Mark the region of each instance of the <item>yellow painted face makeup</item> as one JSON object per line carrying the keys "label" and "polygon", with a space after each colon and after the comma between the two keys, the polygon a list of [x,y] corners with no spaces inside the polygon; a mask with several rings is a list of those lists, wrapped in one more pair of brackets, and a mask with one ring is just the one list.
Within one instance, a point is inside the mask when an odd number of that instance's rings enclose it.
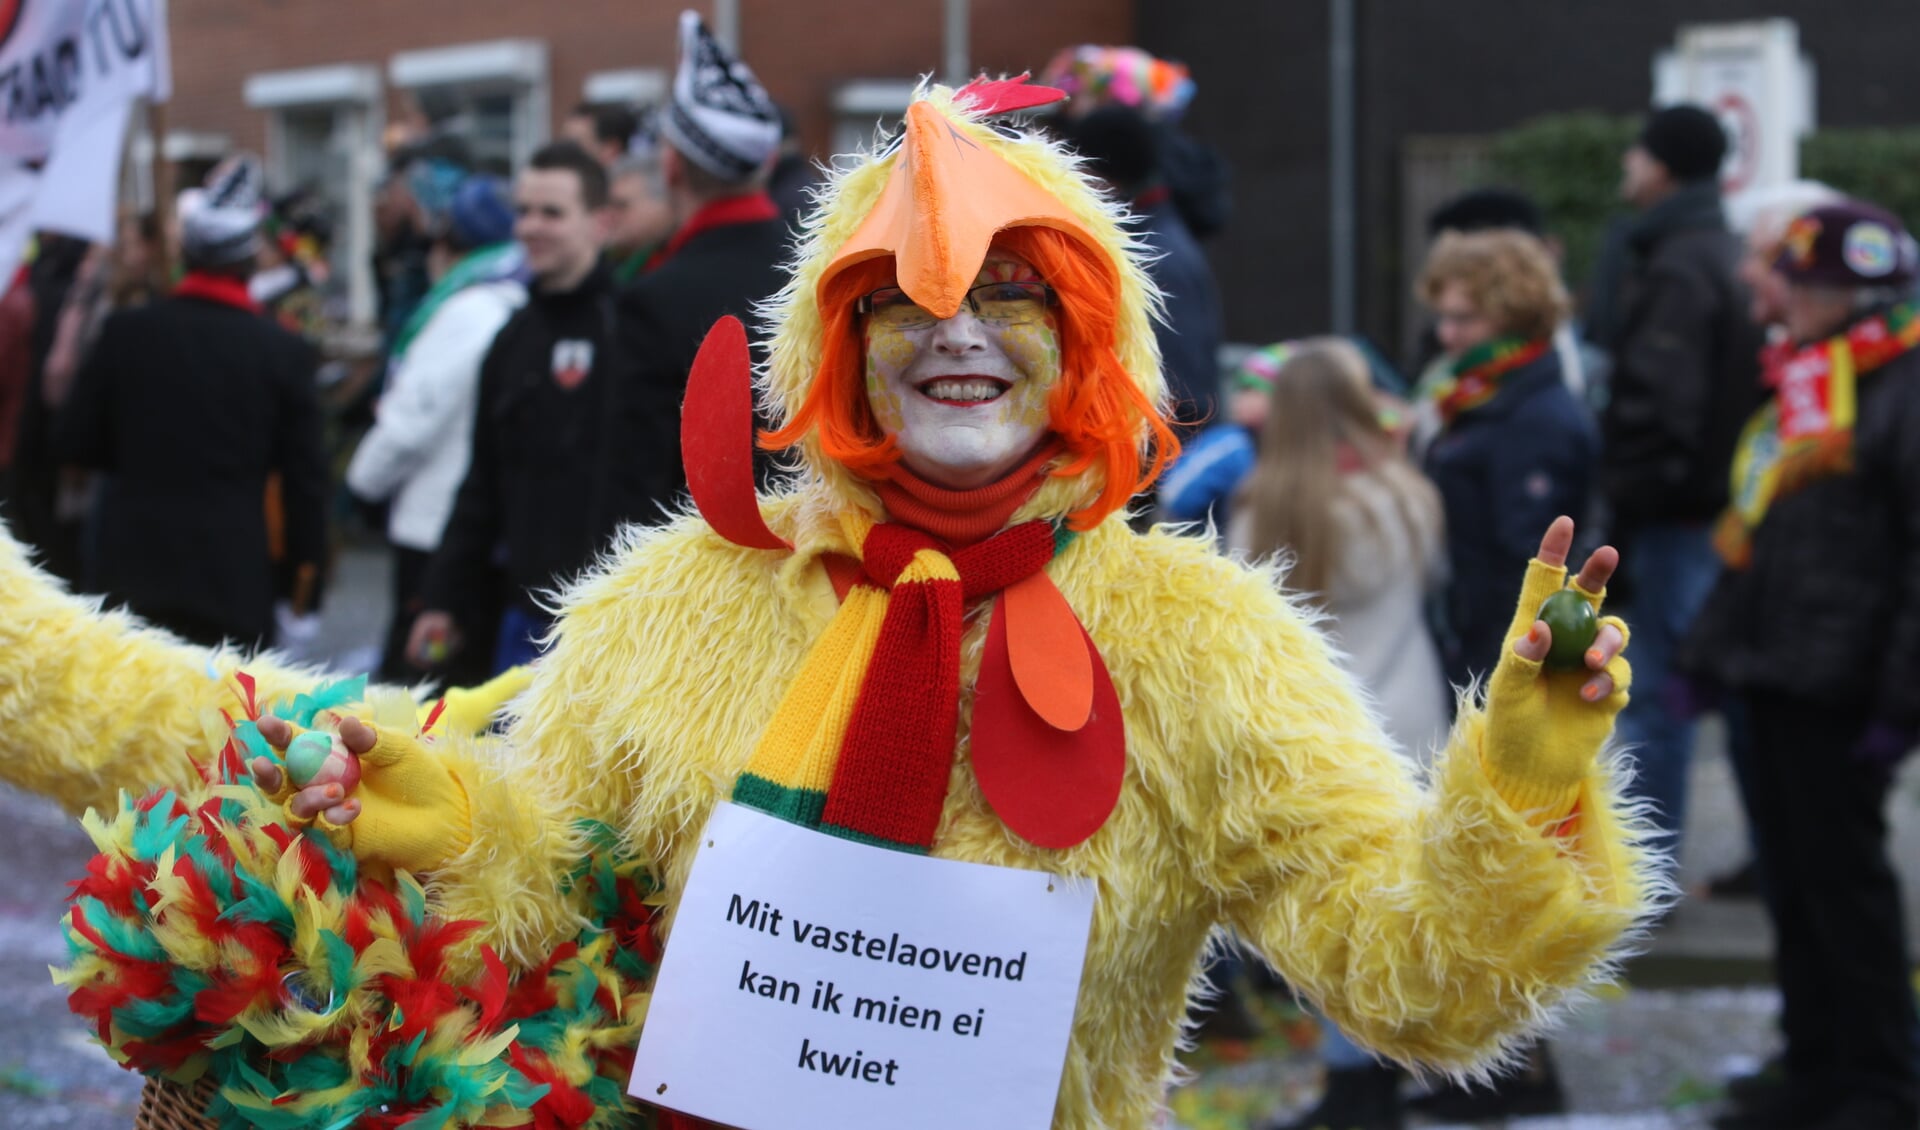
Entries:
{"label": "yellow painted face makeup", "polygon": [[[970,489],[992,483],[1018,466],[1044,441],[1049,425],[1048,398],[1060,375],[1059,339],[1054,311],[1046,308],[1036,320],[1003,324],[978,316],[965,301],[953,317],[901,330],[876,317],[865,319],[866,391],[877,422],[899,445],[905,465],[924,479],[955,489]],[[991,250],[973,284],[1042,281],[1030,265],[1015,255]]]}

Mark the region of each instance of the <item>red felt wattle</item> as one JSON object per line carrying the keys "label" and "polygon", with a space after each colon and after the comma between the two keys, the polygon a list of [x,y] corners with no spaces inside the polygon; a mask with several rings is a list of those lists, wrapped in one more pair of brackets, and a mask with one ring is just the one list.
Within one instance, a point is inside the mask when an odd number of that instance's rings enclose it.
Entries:
{"label": "red felt wattle", "polygon": [[1008,828],[1038,847],[1068,849],[1091,837],[1106,821],[1117,803],[1125,771],[1125,729],[1115,688],[1091,638],[1079,629],[1092,661],[1093,694],[1091,714],[1082,728],[1066,733],[1048,724],[1027,702],[1015,680],[1008,647],[1004,598],[996,602],[975,693],[970,739],[973,768],[986,799]]}
{"label": "red felt wattle", "polygon": [[1017,77],[1003,79],[989,79],[984,75],[970,82],[955,93],[955,101],[969,105],[977,112],[990,115],[1024,110],[1065,100],[1067,96],[1066,92],[1052,87],[1029,83],[1030,72],[1024,72]]}
{"label": "red felt wattle", "polygon": [[768,528],[759,507],[753,467],[753,409],[749,347],[745,327],[738,318],[729,315],[717,320],[704,339],[691,368],[682,410],[681,448],[690,491],[700,513],[716,532],[734,544],[757,549],[785,549],[789,544]]}

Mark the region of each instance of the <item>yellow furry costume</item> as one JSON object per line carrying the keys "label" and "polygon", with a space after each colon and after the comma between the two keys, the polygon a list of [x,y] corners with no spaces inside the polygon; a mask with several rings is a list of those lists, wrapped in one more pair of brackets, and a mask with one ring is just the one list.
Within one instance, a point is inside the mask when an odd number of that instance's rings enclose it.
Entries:
{"label": "yellow furry costume", "polygon": [[[962,646],[961,728],[934,856],[1090,877],[1099,894],[1054,1125],[1064,1128],[1152,1126],[1163,1100],[1191,977],[1212,928],[1232,926],[1356,1040],[1389,1056],[1461,1072],[1483,1071],[1547,1021],[1555,1004],[1603,976],[1660,883],[1617,802],[1612,768],[1597,755],[1626,689],[1597,705],[1534,693],[1533,671],[1497,674],[1491,707],[1467,704],[1427,789],[1412,781],[1309,616],[1278,593],[1275,576],[1222,559],[1200,538],[1132,531],[1116,516],[1081,535],[1046,568],[1104,657],[1125,716],[1128,761],[1118,806],[1093,838],[1065,851],[1042,850],[1010,834],[983,798],[968,758],[967,724],[987,623],[971,614]],[[383,729],[386,793],[340,836],[358,853],[430,871],[436,911],[486,923],[477,938],[524,968],[579,931],[583,914],[562,881],[585,851],[575,822],[584,817],[614,826],[672,897],[685,883],[705,820],[727,793],[838,602],[821,557],[851,552],[838,517],[850,507],[885,517],[866,484],[810,450],[806,473],[765,509],[791,554],[736,547],[691,514],[661,529],[630,530],[600,568],[566,593],[557,638],[499,747],[454,741],[434,755]],[[116,784],[166,781],[170,760],[200,743],[199,710],[228,696],[205,657],[57,593],[4,544],[0,564],[0,746],[11,777],[77,804],[100,802]],[[1047,143],[984,126],[937,88],[927,98],[972,144],[989,147],[1065,205],[1122,268],[1120,359],[1144,389],[1159,396],[1158,362],[1147,321],[1151,290],[1111,210]],[[788,414],[803,396],[821,346],[814,283],[878,198],[895,158],[888,154],[842,174],[810,221],[793,282],[783,294],[765,393]],[[1048,481],[1015,518],[1060,518],[1099,491],[1099,469]],[[1535,562],[1520,602],[1528,610],[1563,582],[1564,572]],[[304,685],[303,674],[250,664],[267,694]],[[1576,832],[1550,826],[1575,811]]]}

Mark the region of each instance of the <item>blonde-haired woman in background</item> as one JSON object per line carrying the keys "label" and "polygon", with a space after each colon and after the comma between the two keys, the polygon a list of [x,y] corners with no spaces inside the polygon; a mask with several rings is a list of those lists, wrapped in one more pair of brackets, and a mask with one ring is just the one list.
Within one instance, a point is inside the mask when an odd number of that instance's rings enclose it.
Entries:
{"label": "blonde-haired woman in background", "polygon": [[[1382,726],[1402,751],[1424,761],[1448,727],[1447,688],[1423,612],[1429,584],[1438,574],[1444,537],[1439,493],[1410,462],[1399,439],[1383,422],[1383,403],[1369,381],[1366,360],[1350,343],[1331,337],[1303,341],[1281,365],[1274,379],[1257,465],[1238,491],[1228,527],[1228,548],[1252,557],[1285,556],[1286,585],[1329,615],[1331,632],[1348,654],[1351,669],[1376,702]],[[1322,1050],[1328,1085],[1320,1106],[1286,1127],[1328,1126],[1394,1130],[1402,1125],[1398,1071],[1380,1063],[1323,1020]]]}

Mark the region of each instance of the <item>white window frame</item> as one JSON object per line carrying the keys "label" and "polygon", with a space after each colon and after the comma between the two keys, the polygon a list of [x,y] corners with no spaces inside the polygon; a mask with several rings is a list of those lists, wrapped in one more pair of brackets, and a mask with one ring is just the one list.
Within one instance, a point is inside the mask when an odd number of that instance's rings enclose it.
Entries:
{"label": "white window frame", "polygon": [[372,326],[375,316],[375,290],[371,264],[373,249],[372,197],[384,162],[380,139],[384,124],[384,93],[378,67],[370,64],[340,64],[251,74],[242,88],[245,104],[268,114],[267,167],[271,184],[284,187],[288,178],[288,150],[283,113],[290,110],[333,109],[336,113],[335,131],[346,129],[349,166],[337,237],[344,241],[349,322],[356,328]]}
{"label": "white window frame", "polygon": [[587,75],[582,85],[582,101],[597,105],[609,104],[641,109],[662,105],[667,101],[670,91],[670,78],[664,68],[643,67],[594,72]]}
{"label": "white window frame", "polygon": [[831,151],[836,154],[864,151],[871,147],[877,126],[883,122],[895,126],[903,118],[919,85],[915,79],[857,79],[843,83],[835,90],[832,100],[834,119]]}
{"label": "white window frame", "polygon": [[511,159],[516,169],[524,165],[535,150],[549,138],[551,125],[548,45],[538,39],[502,39],[396,53],[388,62],[388,80],[395,87],[409,90],[445,86],[490,87],[512,91],[515,105]]}

